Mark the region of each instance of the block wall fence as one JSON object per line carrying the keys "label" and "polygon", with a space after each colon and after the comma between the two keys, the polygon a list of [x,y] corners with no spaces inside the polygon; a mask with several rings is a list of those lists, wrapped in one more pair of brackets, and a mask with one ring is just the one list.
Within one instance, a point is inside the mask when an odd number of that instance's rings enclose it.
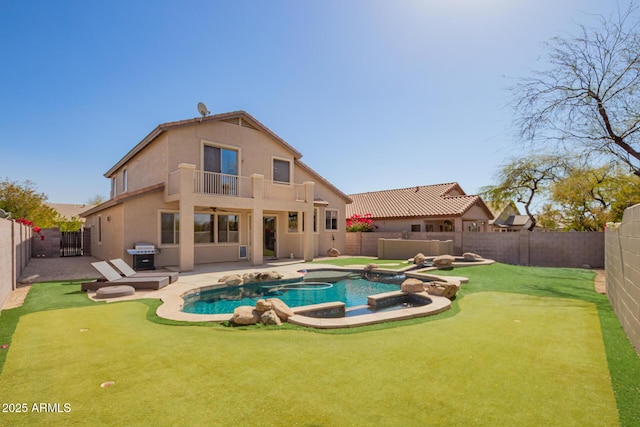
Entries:
{"label": "block wall fence", "polygon": [[524,232],[502,233],[474,233],[452,232],[448,233],[386,232],[359,232],[357,233],[347,233],[346,246],[346,255],[359,256],[378,256],[378,239],[435,240],[450,240],[454,242],[452,255],[461,255],[466,252],[476,253],[485,258],[508,264],[559,267],[574,267],[581,268],[587,265],[591,268],[604,268],[604,232]]}
{"label": "block wall fence", "polygon": [[640,356],[640,205],[636,205],[625,210],[622,222],[615,224],[608,224],[605,235],[606,239],[605,266],[607,296],[620,322],[636,351]]}
{"label": "block wall fence", "polygon": [[8,299],[12,291],[16,288],[16,284],[23,271],[31,257],[33,230],[29,227],[10,220],[0,218],[0,311]]}

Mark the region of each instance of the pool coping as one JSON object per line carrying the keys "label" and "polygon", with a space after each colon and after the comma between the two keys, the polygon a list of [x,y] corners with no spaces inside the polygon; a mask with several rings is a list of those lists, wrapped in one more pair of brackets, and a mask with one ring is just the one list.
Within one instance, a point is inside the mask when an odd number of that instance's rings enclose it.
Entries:
{"label": "pool coping", "polygon": [[[433,303],[421,306],[348,317],[332,318],[318,318],[303,316],[297,313],[308,311],[309,306],[291,307],[294,314],[286,321],[296,325],[321,329],[346,328],[369,325],[383,322],[408,319],[433,315],[440,313],[449,309],[452,301],[443,297],[428,294],[424,292]],[[201,285],[188,287],[182,291],[158,296],[163,304],[158,307],[156,314],[160,317],[170,320],[192,322],[223,322],[232,320],[233,313],[217,314],[202,314],[186,313],[181,310],[184,304],[183,296],[199,288],[210,288],[227,287],[223,284],[215,285]],[[403,269],[395,269],[375,268],[370,271],[378,273],[403,273],[408,277],[463,283],[469,282],[467,278],[463,277],[439,276],[432,274],[430,268],[429,273],[419,270],[405,271],[416,267],[410,265]],[[364,268],[360,266],[347,266],[343,267],[326,264],[318,264],[314,265],[305,265],[305,271],[339,270],[361,272]],[[297,278],[303,278],[304,274],[297,271],[287,271],[283,280]],[[170,288],[177,282],[164,288]]]}

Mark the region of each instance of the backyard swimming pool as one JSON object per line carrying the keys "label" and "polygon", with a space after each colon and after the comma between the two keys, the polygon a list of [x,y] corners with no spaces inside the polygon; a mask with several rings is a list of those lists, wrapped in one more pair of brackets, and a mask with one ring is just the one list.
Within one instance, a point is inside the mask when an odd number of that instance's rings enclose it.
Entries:
{"label": "backyard swimming pool", "polygon": [[254,306],[259,299],[278,298],[290,307],[297,307],[336,301],[344,302],[347,308],[367,304],[367,297],[372,295],[400,290],[400,284],[407,278],[402,274],[387,274],[377,273],[359,274],[340,271],[333,273],[325,271],[307,275],[303,280],[299,279],[275,282],[262,282],[238,286],[199,291],[183,296],[184,302],[182,312],[198,314],[219,314],[232,313],[237,306]]}

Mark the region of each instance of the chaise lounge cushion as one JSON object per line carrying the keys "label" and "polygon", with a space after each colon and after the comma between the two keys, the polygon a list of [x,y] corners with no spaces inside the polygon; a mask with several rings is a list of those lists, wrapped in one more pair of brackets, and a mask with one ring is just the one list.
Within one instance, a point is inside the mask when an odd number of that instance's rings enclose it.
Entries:
{"label": "chaise lounge cushion", "polygon": [[102,299],[113,298],[125,296],[134,295],[136,290],[131,286],[127,285],[117,285],[115,286],[109,286],[98,289],[96,293],[96,299]]}

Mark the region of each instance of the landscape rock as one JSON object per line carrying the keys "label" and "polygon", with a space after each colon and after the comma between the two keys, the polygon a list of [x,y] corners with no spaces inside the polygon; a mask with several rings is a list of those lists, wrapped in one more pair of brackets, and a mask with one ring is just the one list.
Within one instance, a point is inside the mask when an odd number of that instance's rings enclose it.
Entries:
{"label": "landscape rock", "polygon": [[449,255],[440,255],[436,257],[435,257],[433,261],[434,266],[438,267],[439,268],[446,268],[451,267],[455,259],[453,256]]}
{"label": "landscape rock", "polygon": [[484,259],[479,255],[471,252],[467,252],[463,254],[463,259],[466,261],[475,261]]}
{"label": "landscape rock", "polygon": [[423,264],[426,259],[425,255],[421,253],[418,253],[413,259],[413,264],[418,265],[419,265]]}
{"label": "landscape rock", "polygon": [[250,306],[240,306],[233,310],[232,323],[239,325],[252,325],[256,324],[260,321],[260,317],[254,307]]}
{"label": "landscape rock", "polygon": [[266,300],[264,299],[260,299],[256,302],[256,306],[255,308],[258,313],[263,313],[272,310],[272,304]]}
{"label": "landscape rock", "polygon": [[378,268],[379,266],[376,264],[371,263],[371,264],[366,265],[363,270],[365,273],[370,272],[374,269]]}
{"label": "landscape rock", "polygon": [[20,280],[19,283],[22,284],[32,284],[40,278],[40,275],[36,274],[34,274]]}
{"label": "landscape rock", "polygon": [[424,284],[421,280],[413,278],[407,278],[401,285],[401,291],[408,293],[415,293],[424,292],[425,288]]}
{"label": "landscape rock", "polygon": [[270,298],[266,301],[272,304],[272,309],[282,321],[287,321],[289,317],[295,314],[288,305],[284,303],[281,299],[277,298]]}
{"label": "landscape rock", "polygon": [[437,281],[425,284],[424,288],[429,295],[440,296],[445,297],[451,299],[456,295],[459,288],[459,284],[454,282],[444,282]]}
{"label": "landscape rock", "polygon": [[234,275],[229,275],[224,282],[226,286],[237,286],[241,284],[243,284],[243,278],[238,275],[232,274]]}
{"label": "landscape rock", "polygon": [[327,256],[332,257],[336,257],[340,256],[340,251],[336,248],[329,248],[331,249],[327,250]]}
{"label": "landscape rock", "polygon": [[270,310],[261,314],[260,319],[261,322],[266,325],[278,325],[278,326],[282,325],[282,321],[281,320],[274,310]]}

